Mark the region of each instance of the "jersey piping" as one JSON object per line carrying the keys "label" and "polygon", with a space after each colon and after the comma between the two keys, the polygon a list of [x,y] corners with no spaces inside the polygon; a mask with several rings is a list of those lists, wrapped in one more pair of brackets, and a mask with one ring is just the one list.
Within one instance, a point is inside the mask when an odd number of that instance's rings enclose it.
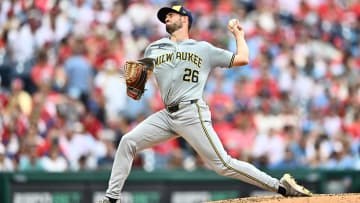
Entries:
{"label": "jersey piping", "polygon": [[207,138],[211,145],[217,156],[225,167],[238,173],[248,178],[249,179],[254,181],[267,188],[271,191],[277,192],[276,191],[276,189],[266,184],[255,178],[232,167],[232,166],[225,162],[225,160],[221,157],[219,152],[215,146],[215,145],[210,136],[203,122],[202,117],[202,113],[201,115],[199,104],[196,103],[197,110],[199,115],[200,122],[203,130]]}

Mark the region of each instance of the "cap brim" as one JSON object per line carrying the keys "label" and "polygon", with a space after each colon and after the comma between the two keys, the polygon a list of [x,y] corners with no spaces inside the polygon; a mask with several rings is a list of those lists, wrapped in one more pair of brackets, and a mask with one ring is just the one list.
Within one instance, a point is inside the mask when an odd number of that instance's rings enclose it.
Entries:
{"label": "cap brim", "polygon": [[163,23],[165,23],[165,19],[167,14],[171,12],[179,13],[179,12],[169,7],[164,7],[160,9],[157,14],[158,19]]}

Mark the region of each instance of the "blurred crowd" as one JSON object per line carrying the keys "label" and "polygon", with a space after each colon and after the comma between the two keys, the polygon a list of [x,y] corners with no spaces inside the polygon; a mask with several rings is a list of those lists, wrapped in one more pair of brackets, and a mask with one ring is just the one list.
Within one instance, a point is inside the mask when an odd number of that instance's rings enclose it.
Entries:
{"label": "blurred crowd", "polygon": [[[191,37],[197,40],[205,40],[217,46],[235,52],[236,42],[226,26],[229,19],[236,18],[240,20],[246,33],[246,38],[250,51],[250,62],[246,67],[228,69],[216,67],[209,77],[204,96],[212,111],[213,125],[228,152],[232,156],[264,168],[291,168],[360,169],[360,2],[356,0],[189,0],[181,2],[193,12],[195,21],[191,29]],[[139,102],[127,98],[123,70],[124,61],[140,59],[145,47],[151,42],[167,35],[163,26],[156,18],[157,9],[172,2],[162,0],[1,0],[0,5],[0,171],[47,171],[52,172],[111,169],[116,148],[122,136],[149,115],[164,107],[153,77],[148,80],[145,95]],[[207,167],[189,145],[183,139],[178,138],[140,152],[134,160],[134,166],[145,170],[182,168],[189,170]]]}

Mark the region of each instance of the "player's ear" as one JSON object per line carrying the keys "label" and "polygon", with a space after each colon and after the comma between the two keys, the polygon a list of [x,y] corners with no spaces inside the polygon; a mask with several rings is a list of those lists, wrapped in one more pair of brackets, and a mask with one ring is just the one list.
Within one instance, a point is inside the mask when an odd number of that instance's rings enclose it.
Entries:
{"label": "player's ear", "polygon": [[188,27],[190,30],[190,24],[189,20],[190,20],[188,16],[182,16],[182,20],[184,24],[185,23]]}
{"label": "player's ear", "polygon": [[187,16],[180,15],[181,19],[181,20],[184,24],[186,22],[186,18]]}

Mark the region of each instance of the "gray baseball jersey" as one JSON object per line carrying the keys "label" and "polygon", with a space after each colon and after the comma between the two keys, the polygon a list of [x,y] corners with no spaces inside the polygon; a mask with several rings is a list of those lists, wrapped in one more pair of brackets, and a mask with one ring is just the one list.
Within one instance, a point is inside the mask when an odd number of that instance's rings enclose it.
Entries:
{"label": "gray baseball jersey", "polygon": [[209,74],[213,67],[230,67],[234,56],[233,53],[213,46],[207,42],[201,41],[197,41],[190,39],[177,43],[172,41],[168,38],[163,38],[150,44],[145,51],[145,57],[155,59],[155,64],[154,73],[158,83],[163,99],[164,105],[170,105],[178,103],[181,101],[189,101],[193,99],[198,99],[202,98],[203,90]]}
{"label": "gray baseball jersey", "polygon": [[191,39],[176,43],[167,38],[163,38],[150,44],[145,51],[144,57],[155,59],[154,73],[159,86],[163,101],[166,106],[175,106],[179,107],[173,111],[168,108],[159,111],[151,115],[129,132],[122,138],[117,150],[115,157],[107,191],[106,196],[116,199],[122,198],[120,194],[126,179],[131,169],[133,158],[137,152],[178,136],[183,137],[195,150],[207,164],[210,168],[221,175],[241,180],[260,187],[264,189],[276,192],[279,186],[279,180],[270,176],[259,170],[251,164],[234,159],[228,155],[212,126],[211,121],[211,116],[208,105],[202,99],[204,87],[209,74],[212,68],[217,67],[230,67],[234,58],[234,54],[228,51],[213,46],[207,42],[197,41]]}

